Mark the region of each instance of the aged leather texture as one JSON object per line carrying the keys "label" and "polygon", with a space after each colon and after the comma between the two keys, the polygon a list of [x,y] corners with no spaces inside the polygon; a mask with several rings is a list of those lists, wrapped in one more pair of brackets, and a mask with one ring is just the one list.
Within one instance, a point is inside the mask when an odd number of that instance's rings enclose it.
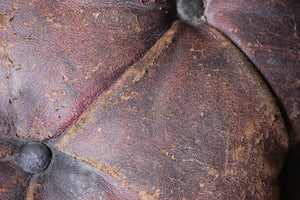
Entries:
{"label": "aged leather texture", "polygon": [[[180,20],[176,16],[176,2],[167,0],[14,0],[8,1],[0,0],[0,199],[38,200],[109,199],[148,200],[167,199],[280,199],[279,175],[287,158],[289,147],[294,147],[299,139],[299,84],[299,20],[296,1],[251,1],[209,0],[204,2],[204,14],[199,21]],[[31,141],[42,142],[52,150],[52,159],[46,170],[36,173],[26,172],[19,163],[20,149]],[[289,167],[282,180],[287,181],[295,167]]]}

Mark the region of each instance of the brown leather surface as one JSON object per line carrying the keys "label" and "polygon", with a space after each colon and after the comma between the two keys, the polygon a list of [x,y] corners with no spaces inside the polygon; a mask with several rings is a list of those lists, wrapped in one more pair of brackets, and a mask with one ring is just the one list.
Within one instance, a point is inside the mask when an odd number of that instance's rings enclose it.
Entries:
{"label": "brown leather surface", "polygon": [[[118,0],[114,1],[80,0],[0,1],[0,199],[52,200],[99,199],[279,199],[278,176],[286,157],[289,141],[284,120],[279,109],[275,96],[281,98],[290,91],[292,95],[283,100],[288,113],[291,105],[300,101],[297,95],[297,73],[295,51],[296,46],[285,32],[278,33],[287,39],[280,44],[265,40],[269,54],[261,49],[253,51],[254,42],[245,50],[245,41],[252,38],[245,35],[249,22],[243,13],[262,12],[265,8],[276,9],[267,0],[260,9],[251,3],[235,2],[208,1],[206,14],[208,22],[193,26],[177,21],[171,26],[171,18],[174,1]],[[37,174],[27,174],[18,166],[18,154],[20,146],[28,140],[44,141],[53,149],[53,158],[47,170]],[[241,23],[237,32],[241,34],[241,42],[234,45],[231,40],[238,41],[237,34],[228,35],[226,27],[231,26],[232,12],[237,14],[236,23]],[[271,24],[260,32],[253,28],[253,36],[261,43],[260,34],[275,37],[270,32],[276,30],[272,18],[268,19]],[[272,76],[260,51],[276,63]],[[211,25],[218,27],[223,19],[226,36]],[[231,9],[227,17],[219,18],[226,9]],[[281,73],[283,64],[289,65],[287,72]],[[281,75],[283,83],[271,82]],[[259,26],[266,22],[264,17],[258,18]],[[268,85],[255,68],[256,66],[265,77]],[[250,52],[254,52],[257,60],[253,60]],[[242,5],[244,12],[236,12]],[[296,85],[289,85],[290,81],[296,81]],[[274,11],[275,21],[279,19]],[[287,30],[291,28],[287,22]]]}
{"label": "brown leather surface", "polygon": [[281,116],[272,97],[253,67],[235,46],[220,33],[204,23],[196,29],[190,27],[182,23],[176,23],[154,46],[143,59],[127,70],[121,78],[102,96],[90,108],[56,143],[49,143],[56,149],[85,162],[110,175],[126,186],[127,190],[139,194],[141,199],[153,198],[163,199],[271,199],[279,191],[272,191],[287,149],[287,137]]}
{"label": "brown leather surface", "polygon": [[0,5],[0,47],[1,67],[0,76],[1,80],[0,89],[1,94],[0,101],[1,108],[13,118],[19,135],[26,138],[44,140],[62,132],[80,116],[83,111],[104,91],[131,65],[139,59],[169,27],[171,22],[165,19],[171,6],[163,2],[149,3],[131,2],[134,6],[125,2],[114,6],[114,2],[105,1],[94,4],[89,1],[80,1],[76,3],[67,1],[51,1],[47,0],[39,1],[11,1],[1,0]]}
{"label": "brown leather surface", "polygon": [[27,191],[26,189],[29,183],[30,177],[29,175],[20,170],[18,166],[12,162],[10,161],[2,161],[1,159],[0,164],[0,195],[1,199],[24,199],[25,196]]}
{"label": "brown leather surface", "polygon": [[252,1],[244,0],[239,1],[229,0],[209,0],[205,13],[208,23],[220,30],[234,42],[256,66],[274,92],[282,106],[282,111],[285,116],[287,124],[292,141],[293,146],[300,141],[300,50],[300,38],[299,34],[300,18],[300,2],[296,0],[285,0],[263,1],[256,0]]}

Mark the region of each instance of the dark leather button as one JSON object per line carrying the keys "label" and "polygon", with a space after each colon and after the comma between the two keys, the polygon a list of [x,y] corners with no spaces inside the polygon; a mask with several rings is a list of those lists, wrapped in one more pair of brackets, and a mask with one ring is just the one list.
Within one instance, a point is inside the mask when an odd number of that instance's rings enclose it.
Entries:
{"label": "dark leather button", "polygon": [[26,171],[30,173],[37,173],[45,170],[48,166],[51,160],[52,156],[51,150],[45,144],[36,142],[31,142],[29,143],[24,145],[21,149],[19,157],[19,163],[22,168]]}

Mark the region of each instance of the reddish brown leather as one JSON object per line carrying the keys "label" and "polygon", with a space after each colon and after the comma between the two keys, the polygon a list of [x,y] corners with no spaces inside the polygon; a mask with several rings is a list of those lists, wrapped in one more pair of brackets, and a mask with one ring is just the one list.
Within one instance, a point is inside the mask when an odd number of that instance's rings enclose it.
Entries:
{"label": "reddish brown leather", "polygon": [[134,2],[124,2],[115,7],[115,2],[106,1],[94,3],[90,1],[52,1],[48,0],[38,1],[11,1],[1,0],[0,5],[0,46],[1,66],[0,103],[1,107],[14,121],[18,135],[26,138],[42,140],[61,133],[79,117],[84,110],[124,72],[127,68],[138,60],[170,26],[170,21],[164,19],[168,16],[166,10],[172,7],[163,2],[150,3]]}
{"label": "reddish brown leather", "polygon": [[282,106],[282,111],[285,115],[292,141],[292,145],[300,141],[300,57],[299,53],[300,49],[300,38],[299,34],[300,18],[300,2],[296,0],[252,1],[244,0],[240,1],[228,0],[209,0],[207,6],[205,13],[209,24],[217,28],[224,33],[242,50],[258,69],[274,92]]}
{"label": "reddish brown leather", "polygon": [[[288,151],[288,137],[284,121],[274,96],[253,64],[231,40],[209,24],[211,19],[207,13],[209,23],[202,23],[196,27],[177,21],[170,27],[169,15],[172,11],[174,2],[160,1],[118,0],[114,1],[80,0],[0,1],[0,171],[0,199],[52,200],[63,199],[143,199],[279,199],[278,176]],[[18,164],[18,151],[27,140],[35,140],[47,143],[52,148],[53,158],[47,170],[37,174],[27,174]],[[208,8],[213,9],[213,2],[208,3]]]}

